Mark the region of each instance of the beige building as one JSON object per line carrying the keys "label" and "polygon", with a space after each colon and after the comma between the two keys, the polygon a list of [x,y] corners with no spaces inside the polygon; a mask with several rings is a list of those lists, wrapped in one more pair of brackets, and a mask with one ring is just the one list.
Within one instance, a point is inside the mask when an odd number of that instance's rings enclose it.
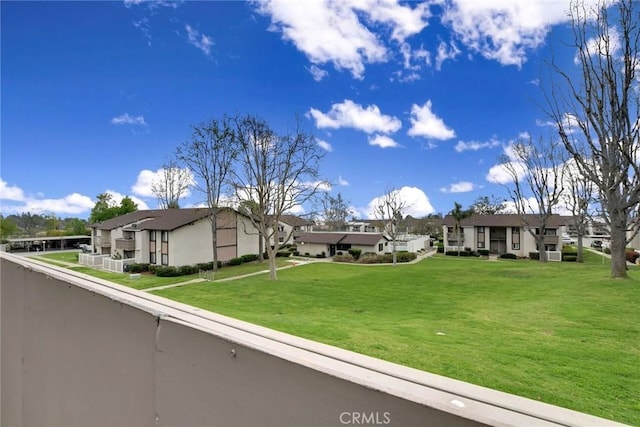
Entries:
{"label": "beige building", "polygon": [[331,257],[335,255],[339,252],[347,253],[349,249],[359,249],[364,253],[384,254],[386,252],[391,252],[391,248],[389,243],[389,239],[380,233],[357,233],[335,232],[315,232],[303,234],[297,237],[296,241],[298,252],[302,255],[316,256],[324,254],[326,256]]}
{"label": "beige building", "polygon": [[559,215],[551,215],[546,223],[546,227],[542,230],[538,215],[495,214],[497,215],[474,215],[461,221],[460,240],[458,244],[458,234],[456,230],[456,219],[449,214],[442,220],[443,228],[444,245],[447,250],[455,250],[459,246],[463,248],[469,248],[473,251],[486,250],[496,254],[509,253],[525,257],[531,252],[535,252],[539,250],[536,240],[531,233],[544,235],[544,250],[552,252],[560,251],[562,247],[561,237],[564,233],[565,223]]}
{"label": "beige building", "polygon": [[[312,232],[315,224],[313,221],[293,215],[281,215],[277,233],[273,233],[273,241],[277,238],[280,245],[293,244],[295,239],[299,236],[305,233]],[[272,245],[276,242],[272,241]]]}
{"label": "beige building", "polygon": [[[213,257],[211,224],[209,220],[209,210],[205,208],[186,209],[146,210],[133,212],[92,225],[92,244],[94,253],[110,256],[119,259],[135,259],[135,263],[144,263],[177,266],[208,262],[212,261]],[[224,209],[217,214],[217,244],[218,260],[224,261],[247,254],[258,254],[258,233],[248,217],[232,209]]]}

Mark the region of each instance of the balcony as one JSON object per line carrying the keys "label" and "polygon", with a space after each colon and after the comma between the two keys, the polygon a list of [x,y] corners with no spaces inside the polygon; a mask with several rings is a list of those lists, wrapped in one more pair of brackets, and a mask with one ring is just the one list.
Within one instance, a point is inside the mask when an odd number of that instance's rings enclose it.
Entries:
{"label": "balcony", "polygon": [[99,238],[97,243],[99,247],[104,248],[106,248],[111,247],[111,243],[109,239],[107,238]]}
{"label": "balcony", "polygon": [[135,250],[135,239],[131,239],[117,238],[119,239],[115,239],[116,249],[118,249],[128,251]]}
{"label": "balcony", "polygon": [[559,244],[560,240],[559,236],[553,235],[545,235],[543,240],[544,244]]}

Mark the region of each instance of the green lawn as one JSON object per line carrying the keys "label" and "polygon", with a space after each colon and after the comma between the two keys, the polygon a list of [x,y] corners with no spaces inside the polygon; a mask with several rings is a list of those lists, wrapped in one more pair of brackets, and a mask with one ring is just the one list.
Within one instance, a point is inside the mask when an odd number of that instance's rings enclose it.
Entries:
{"label": "green lawn", "polygon": [[[124,274],[110,272],[91,268],[83,266],[77,263],[77,253],[63,252],[59,253],[51,253],[34,258],[42,261],[58,266],[67,268],[71,270],[103,279],[136,289],[143,290],[149,288],[180,283],[199,278],[198,274],[174,277],[158,277],[152,274],[143,273],[139,279],[131,279],[128,273]],[[236,276],[237,276],[268,270],[268,265],[266,261],[262,263],[256,262],[252,262],[231,267],[224,267],[218,270],[213,281]],[[279,258],[276,260],[279,267],[291,264],[284,258]],[[63,261],[67,263],[75,263],[78,267],[70,267],[66,264],[57,261]]]}
{"label": "green lawn", "polygon": [[549,263],[545,265],[526,260],[491,261],[445,257],[430,259],[412,265],[368,267],[327,263],[305,265],[278,272],[279,281],[271,282],[264,275],[229,282],[197,284],[154,292],[161,296],[293,334],[427,371],[631,424],[640,424],[640,272],[634,267],[631,280],[610,280],[608,263],[595,254],[588,254],[586,263]]}

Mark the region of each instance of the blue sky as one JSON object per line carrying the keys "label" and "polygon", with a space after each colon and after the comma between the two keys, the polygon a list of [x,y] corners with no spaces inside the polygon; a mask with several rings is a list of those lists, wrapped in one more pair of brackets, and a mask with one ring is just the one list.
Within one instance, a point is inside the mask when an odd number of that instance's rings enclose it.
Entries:
{"label": "blue sky", "polygon": [[[551,53],[571,71],[574,52],[562,45],[570,39],[565,0],[435,0],[422,3],[373,0],[336,1],[184,2],[126,0],[122,2],[1,2],[1,126],[0,212],[8,214],[26,211],[87,218],[98,194],[109,190],[117,198],[129,195],[144,209],[158,206],[149,189],[154,175],[177,146],[190,137],[190,126],[227,113],[254,114],[268,121],[275,130],[282,131],[295,125],[296,114],[326,152],[321,168],[322,176],[332,183],[331,195],[343,194],[361,218],[367,217],[370,203],[393,187],[399,189],[410,206],[407,213],[417,216],[450,211],[456,201],[468,207],[479,195],[507,197],[504,172],[497,168],[498,159],[518,137],[549,134],[542,90]],[[180,203],[183,207],[201,204],[203,197],[194,191]]]}

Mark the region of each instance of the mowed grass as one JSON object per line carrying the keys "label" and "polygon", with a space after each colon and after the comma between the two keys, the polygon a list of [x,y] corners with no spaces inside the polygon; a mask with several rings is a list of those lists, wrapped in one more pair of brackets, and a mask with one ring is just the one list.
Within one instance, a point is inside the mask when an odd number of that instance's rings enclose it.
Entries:
{"label": "mowed grass", "polygon": [[586,263],[549,263],[543,266],[534,261],[491,261],[444,257],[425,260],[414,265],[388,266],[365,266],[317,263],[280,271],[278,281],[273,282],[262,276],[221,283],[205,283],[153,292],[158,295],[296,335],[438,374],[630,424],[640,425],[640,270],[630,270],[631,280],[610,280],[608,262],[603,263],[598,255],[588,254]]}
{"label": "mowed grass", "polygon": [[[199,278],[199,274],[195,274],[175,277],[158,277],[153,274],[147,273],[142,273],[140,278],[132,279],[128,273],[115,273],[83,266],[78,264],[77,253],[71,252],[63,252],[59,253],[51,253],[34,258],[42,261],[74,271],[140,290],[156,287],[181,283]],[[252,262],[230,267],[226,266],[217,270],[213,281],[268,270],[268,264],[266,261],[261,263],[257,262]],[[275,261],[278,267],[282,267],[291,264],[283,258],[279,258]],[[65,263],[70,263],[77,264],[77,266],[72,267]]]}

